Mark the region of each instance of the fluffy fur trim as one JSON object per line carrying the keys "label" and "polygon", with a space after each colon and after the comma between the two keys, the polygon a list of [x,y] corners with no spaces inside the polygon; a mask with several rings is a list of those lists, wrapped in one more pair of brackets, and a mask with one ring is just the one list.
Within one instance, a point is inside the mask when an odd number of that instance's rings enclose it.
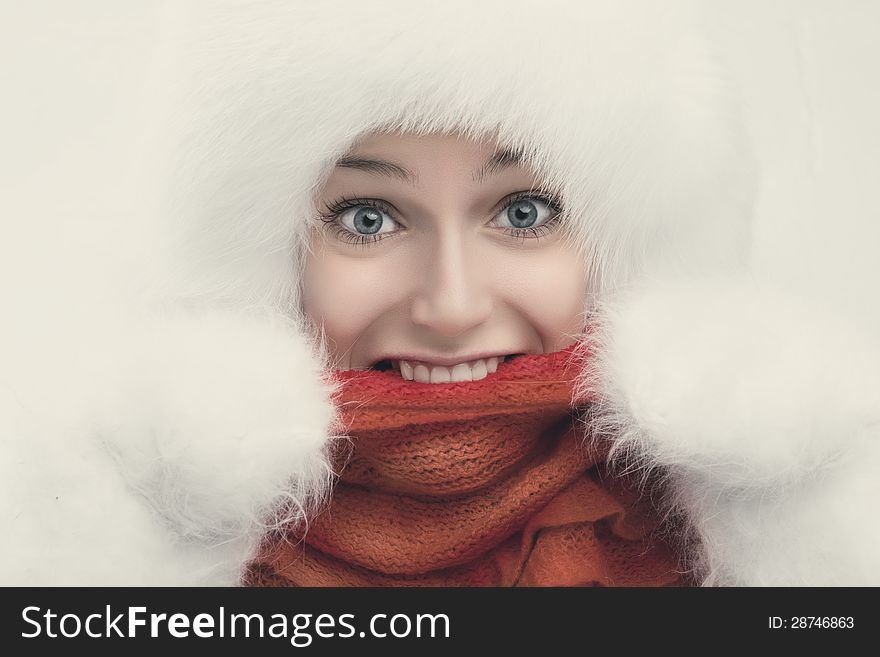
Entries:
{"label": "fluffy fur trim", "polygon": [[155,166],[162,195],[155,215],[167,221],[173,277],[167,288],[178,296],[278,304],[288,312],[298,312],[298,259],[316,214],[313,196],[335,160],[361,136],[372,131],[457,132],[473,137],[494,137],[504,146],[519,150],[563,197],[576,245],[582,250],[596,291],[614,289],[640,272],[665,270],[698,271],[736,266],[743,260],[749,240],[754,171],[733,88],[697,33],[688,3],[616,1],[552,2],[513,1],[414,3],[404,0],[376,3],[235,0],[218,7],[216,2],[176,4],[165,19],[174,28],[155,76],[167,97],[166,108],[156,108]]}
{"label": "fluffy fur trim", "polygon": [[98,325],[64,336],[62,350],[42,342],[17,344],[17,356],[4,361],[1,418],[4,493],[0,510],[7,540],[0,578],[3,584],[102,585],[237,584],[241,568],[268,526],[303,521],[308,510],[320,501],[330,480],[328,435],[333,435],[334,410],[312,351],[285,322],[272,316],[214,311],[179,314],[131,325],[104,325],[100,335],[89,335]]}
{"label": "fluffy fur trim", "polygon": [[877,342],[845,322],[816,312],[817,304],[764,288],[746,279],[656,283],[644,286],[605,306],[598,321],[594,348],[599,357],[594,369],[584,374],[583,386],[605,399],[596,412],[596,426],[615,439],[614,452],[621,466],[668,471],[673,505],[684,511],[693,529],[696,566],[707,584],[775,585],[863,585],[880,583],[880,529],[871,517],[880,493],[880,353]]}

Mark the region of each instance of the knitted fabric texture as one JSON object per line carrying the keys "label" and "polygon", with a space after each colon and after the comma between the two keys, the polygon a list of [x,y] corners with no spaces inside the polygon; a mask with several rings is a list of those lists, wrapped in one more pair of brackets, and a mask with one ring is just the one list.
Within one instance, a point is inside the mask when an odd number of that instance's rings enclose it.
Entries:
{"label": "knitted fabric texture", "polygon": [[636,482],[607,473],[603,463],[608,450],[598,440],[586,445],[579,411],[572,408],[573,381],[578,370],[574,346],[560,352],[515,358],[481,381],[443,384],[421,384],[404,380],[397,371],[349,371],[337,373],[342,385],[337,401],[347,425],[351,449],[339,459],[340,476],[329,505],[307,528],[266,538],[260,556],[246,570],[244,583],[259,586],[676,586],[690,583],[677,570],[676,548],[659,535],[657,517],[648,498],[640,495]]}

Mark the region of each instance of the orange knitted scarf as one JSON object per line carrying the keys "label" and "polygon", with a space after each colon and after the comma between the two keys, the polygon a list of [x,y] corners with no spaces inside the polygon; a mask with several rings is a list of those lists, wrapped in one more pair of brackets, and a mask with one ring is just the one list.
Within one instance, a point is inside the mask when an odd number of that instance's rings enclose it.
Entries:
{"label": "orange knitted scarf", "polygon": [[571,409],[572,385],[578,370],[574,347],[556,353],[520,357],[501,364],[497,372],[476,383],[420,384],[404,380],[397,371],[351,371],[338,373],[342,386],[337,400],[347,424],[352,449],[339,460],[341,474],[328,507],[312,521],[306,533],[267,537],[260,555],[247,569],[244,582],[260,586],[537,586],[611,585],[674,586],[689,583],[676,569],[675,547],[660,538],[656,516],[648,500],[640,497],[635,481],[607,473],[603,463],[608,450],[597,441],[585,446],[579,414]]}

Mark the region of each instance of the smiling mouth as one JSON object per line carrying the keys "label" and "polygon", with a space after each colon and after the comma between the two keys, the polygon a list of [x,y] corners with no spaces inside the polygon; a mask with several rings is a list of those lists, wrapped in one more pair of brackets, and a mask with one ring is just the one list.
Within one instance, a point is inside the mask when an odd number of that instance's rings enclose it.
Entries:
{"label": "smiling mouth", "polygon": [[375,371],[396,371],[406,380],[422,383],[450,383],[482,380],[490,374],[495,372],[501,363],[506,362],[524,354],[519,353],[505,356],[488,358],[465,362],[451,366],[434,365],[426,362],[401,360],[382,360],[368,369]]}

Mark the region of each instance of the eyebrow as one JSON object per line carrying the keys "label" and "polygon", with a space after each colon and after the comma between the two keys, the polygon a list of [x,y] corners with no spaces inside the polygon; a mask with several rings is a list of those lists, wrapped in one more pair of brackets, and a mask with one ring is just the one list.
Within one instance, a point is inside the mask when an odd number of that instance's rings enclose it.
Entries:
{"label": "eyebrow", "polygon": [[337,161],[335,166],[339,168],[346,168],[360,170],[368,173],[396,178],[414,185],[416,181],[416,176],[408,169],[398,164],[386,160],[357,157],[344,157]]}
{"label": "eyebrow", "polygon": [[515,151],[508,149],[504,149],[495,153],[480,169],[475,172],[473,177],[475,181],[482,182],[486,176],[491,175],[507,168],[521,164],[523,160],[523,153],[519,151]]}
{"label": "eyebrow", "polygon": [[[417,176],[407,168],[391,161],[364,157],[345,156],[338,160],[335,167],[353,169],[376,175],[397,178],[412,185],[416,184]],[[482,166],[473,173],[473,179],[478,182],[482,182],[484,178],[506,168],[520,164],[524,158],[521,152],[504,149],[497,152]]]}

